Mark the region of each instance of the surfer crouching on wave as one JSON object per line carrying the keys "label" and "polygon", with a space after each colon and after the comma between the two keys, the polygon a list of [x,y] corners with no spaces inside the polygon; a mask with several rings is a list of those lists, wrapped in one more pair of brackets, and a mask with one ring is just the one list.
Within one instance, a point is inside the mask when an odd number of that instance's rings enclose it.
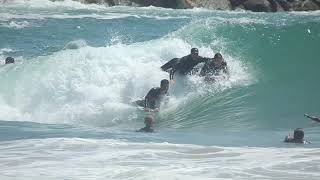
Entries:
{"label": "surfer crouching on wave", "polygon": [[144,119],[145,127],[140,129],[141,130],[137,130],[137,132],[154,132],[154,129],[152,129],[153,123],[154,125],[154,120],[153,116],[146,116]]}
{"label": "surfer crouching on wave", "polygon": [[311,143],[311,142],[304,140],[304,132],[302,128],[298,128],[294,130],[294,134],[293,137],[290,135],[286,136],[284,142],[289,143],[298,143],[307,144]]}

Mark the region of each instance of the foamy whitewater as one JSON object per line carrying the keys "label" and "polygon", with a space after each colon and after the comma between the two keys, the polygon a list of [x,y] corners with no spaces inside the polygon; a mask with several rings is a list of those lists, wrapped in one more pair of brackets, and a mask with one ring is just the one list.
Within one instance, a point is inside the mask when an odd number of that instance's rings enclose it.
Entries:
{"label": "foamy whitewater", "polygon": [[[0,180],[24,179],[193,179],[320,179],[320,126],[303,117],[304,113],[319,115],[320,89],[319,76],[320,12],[284,13],[266,13],[211,11],[206,9],[176,10],[151,7],[144,8],[130,7],[107,7],[100,5],[87,5],[69,0],[52,2],[45,0],[13,0],[0,3]],[[130,102],[144,98],[150,88],[159,86],[161,79],[169,78],[168,74],[160,70],[161,65],[173,58],[187,55],[192,47],[198,47],[201,56],[212,57],[219,51],[227,61],[230,71],[230,80],[219,80],[213,84],[207,84],[199,76],[188,76],[170,84],[170,101],[156,116],[155,133],[138,133],[134,131],[144,126],[143,119],[146,114]],[[284,137],[299,127],[304,128],[305,138],[313,144],[283,144]],[[4,60],[8,55],[15,58],[16,64],[4,65]]]}

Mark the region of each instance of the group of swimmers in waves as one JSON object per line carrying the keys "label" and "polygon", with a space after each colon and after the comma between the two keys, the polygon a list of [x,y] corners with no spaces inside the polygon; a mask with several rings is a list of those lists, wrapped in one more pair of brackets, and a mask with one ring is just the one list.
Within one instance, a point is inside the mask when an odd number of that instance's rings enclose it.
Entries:
{"label": "group of swimmers in waves", "polygon": [[198,64],[203,63],[204,63],[203,67],[202,67],[199,75],[206,78],[204,79],[207,81],[215,81],[215,77],[223,74],[229,76],[229,72],[228,67],[226,62],[220,53],[216,53],[213,58],[201,57],[197,48],[192,48],[190,54],[181,58],[174,58],[160,67],[162,70],[170,73],[170,80],[174,80],[174,74],[177,73],[182,76],[187,75],[192,75],[197,73],[199,69],[195,68]]}
{"label": "group of swimmers in waves", "polygon": [[[223,74],[227,77],[229,76],[229,72],[226,61],[225,61],[220,53],[216,53],[213,58],[208,58],[199,56],[199,52],[197,48],[192,48],[190,54],[181,58],[174,58],[160,67],[162,70],[168,72],[170,80],[173,80],[176,73],[180,75],[191,75],[196,74],[197,70],[194,67],[201,63],[204,63],[200,71],[199,76],[204,77],[204,80],[208,82],[214,82],[216,76]],[[169,84],[169,80],[163,79],[160,83],[160,87],[156,87],[151,89],[146,95],[144,100],[139,100],[135,102],[138,106],[143,106],[145,111],[159,112],[161,102],[168,100],[168,96]],[[304,139],[304,131],[301,127],[294,130],[293,136],[290,135],[286,136],[284,142],[289,143],[300,143],[307,144],[312,143]],[[145,127],[136,131],[138,132],[154,132],[153,125],[155,120],[153,115],[147,115],[144,119]],[[320,122],[320,118],[306,114],[305,113],[305,117],[306,117],[316,122]],[[10,64],[15,63],[14,58],[8,56],[5,60],[5,64]]]}
{"label": "group of swimmers in waves", "polygon": [[[216,77],[222,74],[226,76],[223,77],[229,77],[229,72],[227,64],[220,53],[216,53],[213,58],[201,57],[197,48],[192,48],[190,54],[181,58],[174,58],[163,65],[161,67],[162,70],[168,72],[170,80],[173,80],[175,74],[179,74],[181,76],[198,74],[200,76],[203,77],[206,82],[214,82]],[[139,100],[135,102],[138,105],[144,107],[144,110],[147,111],[159,112],[160,105],[163,100],[167,100],[166,96],[168,96],[169,80],[163,79],[160,84],[160,87],[156,87],[151,89],[147,94],[144,100]],[[307,144],[312,143],[304,139],[304,131],[301,127],[294,130],[293,136],[290,135],[286,136],[284,142],[291,143],[300,143]],[[147,115],[144,120],[145,127],[136,131],[138,132],[154,132],[153,125],[155,120],[153,115]],[[313,121],[320,122],[319,118],[305,114],[305,117],[312,119]],[[195,68],[199,63],[204,63],[199,74],[199,70]]]}
{"label": "group of swimmers in waves", "polygon": [[[216,53],[213,58],[210,58],[199,56],[199,50],[196,48],[192,48],[189,55],[185,56],[181,58],[174,58],[166,63],[160,67],[164,71],[169,72],[169,79],[173,82],[175,75],[183,76],[199,74],[198,75],[205,78],[203,79],[208,82],[214,82],[216,77],[223,74],[227,77],[229,76],[229,72],[226,61],[225,61],[220,53]],[[164,101],[168,100],[168,94],[169,84],[169,80],[163,79],[160,83],[160,87],[156,87],[151,89],[146,95],[144,100],[135,101],[136,105],[144,107],[145,111],[159,112],[160,108],[160,104]],[[146,127],[140,129],[138,132],[154,132],[152,128],[154,121],[154,116],[147,115],[144,120]],[[199,63],[204,63],[199,73],[199,69],[195,68]]]}

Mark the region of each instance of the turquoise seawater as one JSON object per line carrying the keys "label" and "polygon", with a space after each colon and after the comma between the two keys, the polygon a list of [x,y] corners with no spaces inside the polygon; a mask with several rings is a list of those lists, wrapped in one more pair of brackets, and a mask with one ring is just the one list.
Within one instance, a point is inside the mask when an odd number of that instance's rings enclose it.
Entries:
{"label": "turquoise seawater", "polygon": [[[97,5],[86,5],[67,0],[55,2],[32,0],[28,1],[14,1],[0,4],[0,175],[2,179],[199,179],[319,179],[320,126],[303,117],[304,112],[319,116],[320,88],[319,78],[320,12],[265,13],[214,11],[204,9],[176,10],[151,7],[142,8],[132,7],[108,7]],[[192,47],[197,47],[201,56],[212,57],[219,51],[228,63],[231,75],[229,80],[221,80],[213,84],[206,84],[201,77],[189,76],[170,84],[170,102],[156,116],[155,133],[147,134],[133,132],[143,126],[144,112],[132,105],[132,101],[143,98],[150,88],[159,86],[160,80],[170,76],[159,69],[161,65],[173,58],[187,55]],[[305,137],[313,143],[311,145],[283,144],[284,137],[300,126],[305,129]],[[15,57],[16,64],[3,65],[6,56]]]}

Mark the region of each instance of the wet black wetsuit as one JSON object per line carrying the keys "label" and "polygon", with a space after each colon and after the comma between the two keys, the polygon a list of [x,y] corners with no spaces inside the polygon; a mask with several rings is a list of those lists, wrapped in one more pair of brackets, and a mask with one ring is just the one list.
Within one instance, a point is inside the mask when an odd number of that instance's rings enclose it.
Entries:
{"label": "wet black wetsuit", "polygon": [[146,132],[150,133],[155,132],[153,131],[155,130],[150,127],[143,127],[145,128],[141,128],[140,130],[137,130],[137,132]]}
{"label": "wet black wetsuit", "polygon": [[173,69],[177,63],[178,63],[180,59],[178,58],[174,58],[172,59],[168,62],[161,66],[161,68],[164,72],[165,71],[169,72],[169,70]]}
{"label": "wet black wetsuit", "polygon": [[314,121],[319,122],[320,122],[320,118],[313,116],[312,116],[305,114],[306,117],[309,118]]}
{"label": "wet black wetsuit", "polygon": [[173,79],[174,69],[175,66],[179,63],[180,59],[181,58],[174,58],[172,59],[168,62],[161,66],[161,68],[162,70],[170,73],[170,80]]}
{"label": "wet black wetsuit", "polygon": [[152,88],[147,94],[145,98],[145,106],[143,107],[152,109],[159,108],[160,106],[160,104],[164,97],[165,96],[169,95],[168,94],[167,92],[161,92],[161,88],[159,87],[155,88]]}
{"label": "wet black wetsuit", "polygon": [[16,62],[13,60],[15,59],[11,57],[7,57],[5,60],[5,64],[10,64]]}
{"label": "wet black wetsuit", "polygon": [[200,74],[200,76],[204,76],[209,75],[209,76],[216,75],[220,75],[221,72],[228,74],[229,72],[228,73],[227,63],[224,61],[223,61],[221,66],[219,67],[214,65],[213,60],[210,60],[209,62],[208,60],[202,68]]}
{"label": "wet black wetsuit", "polygon": [[185,56],[181,58],[177,64],[173,67],[173,73],[177,72],[182,75],[186,75],[191,73],[194,67],[200,63],[206,62],[210,59],[209,58],[201,57],[202,56],[197,56],[195,60],[193,60],[191,54],[186,56]]}

